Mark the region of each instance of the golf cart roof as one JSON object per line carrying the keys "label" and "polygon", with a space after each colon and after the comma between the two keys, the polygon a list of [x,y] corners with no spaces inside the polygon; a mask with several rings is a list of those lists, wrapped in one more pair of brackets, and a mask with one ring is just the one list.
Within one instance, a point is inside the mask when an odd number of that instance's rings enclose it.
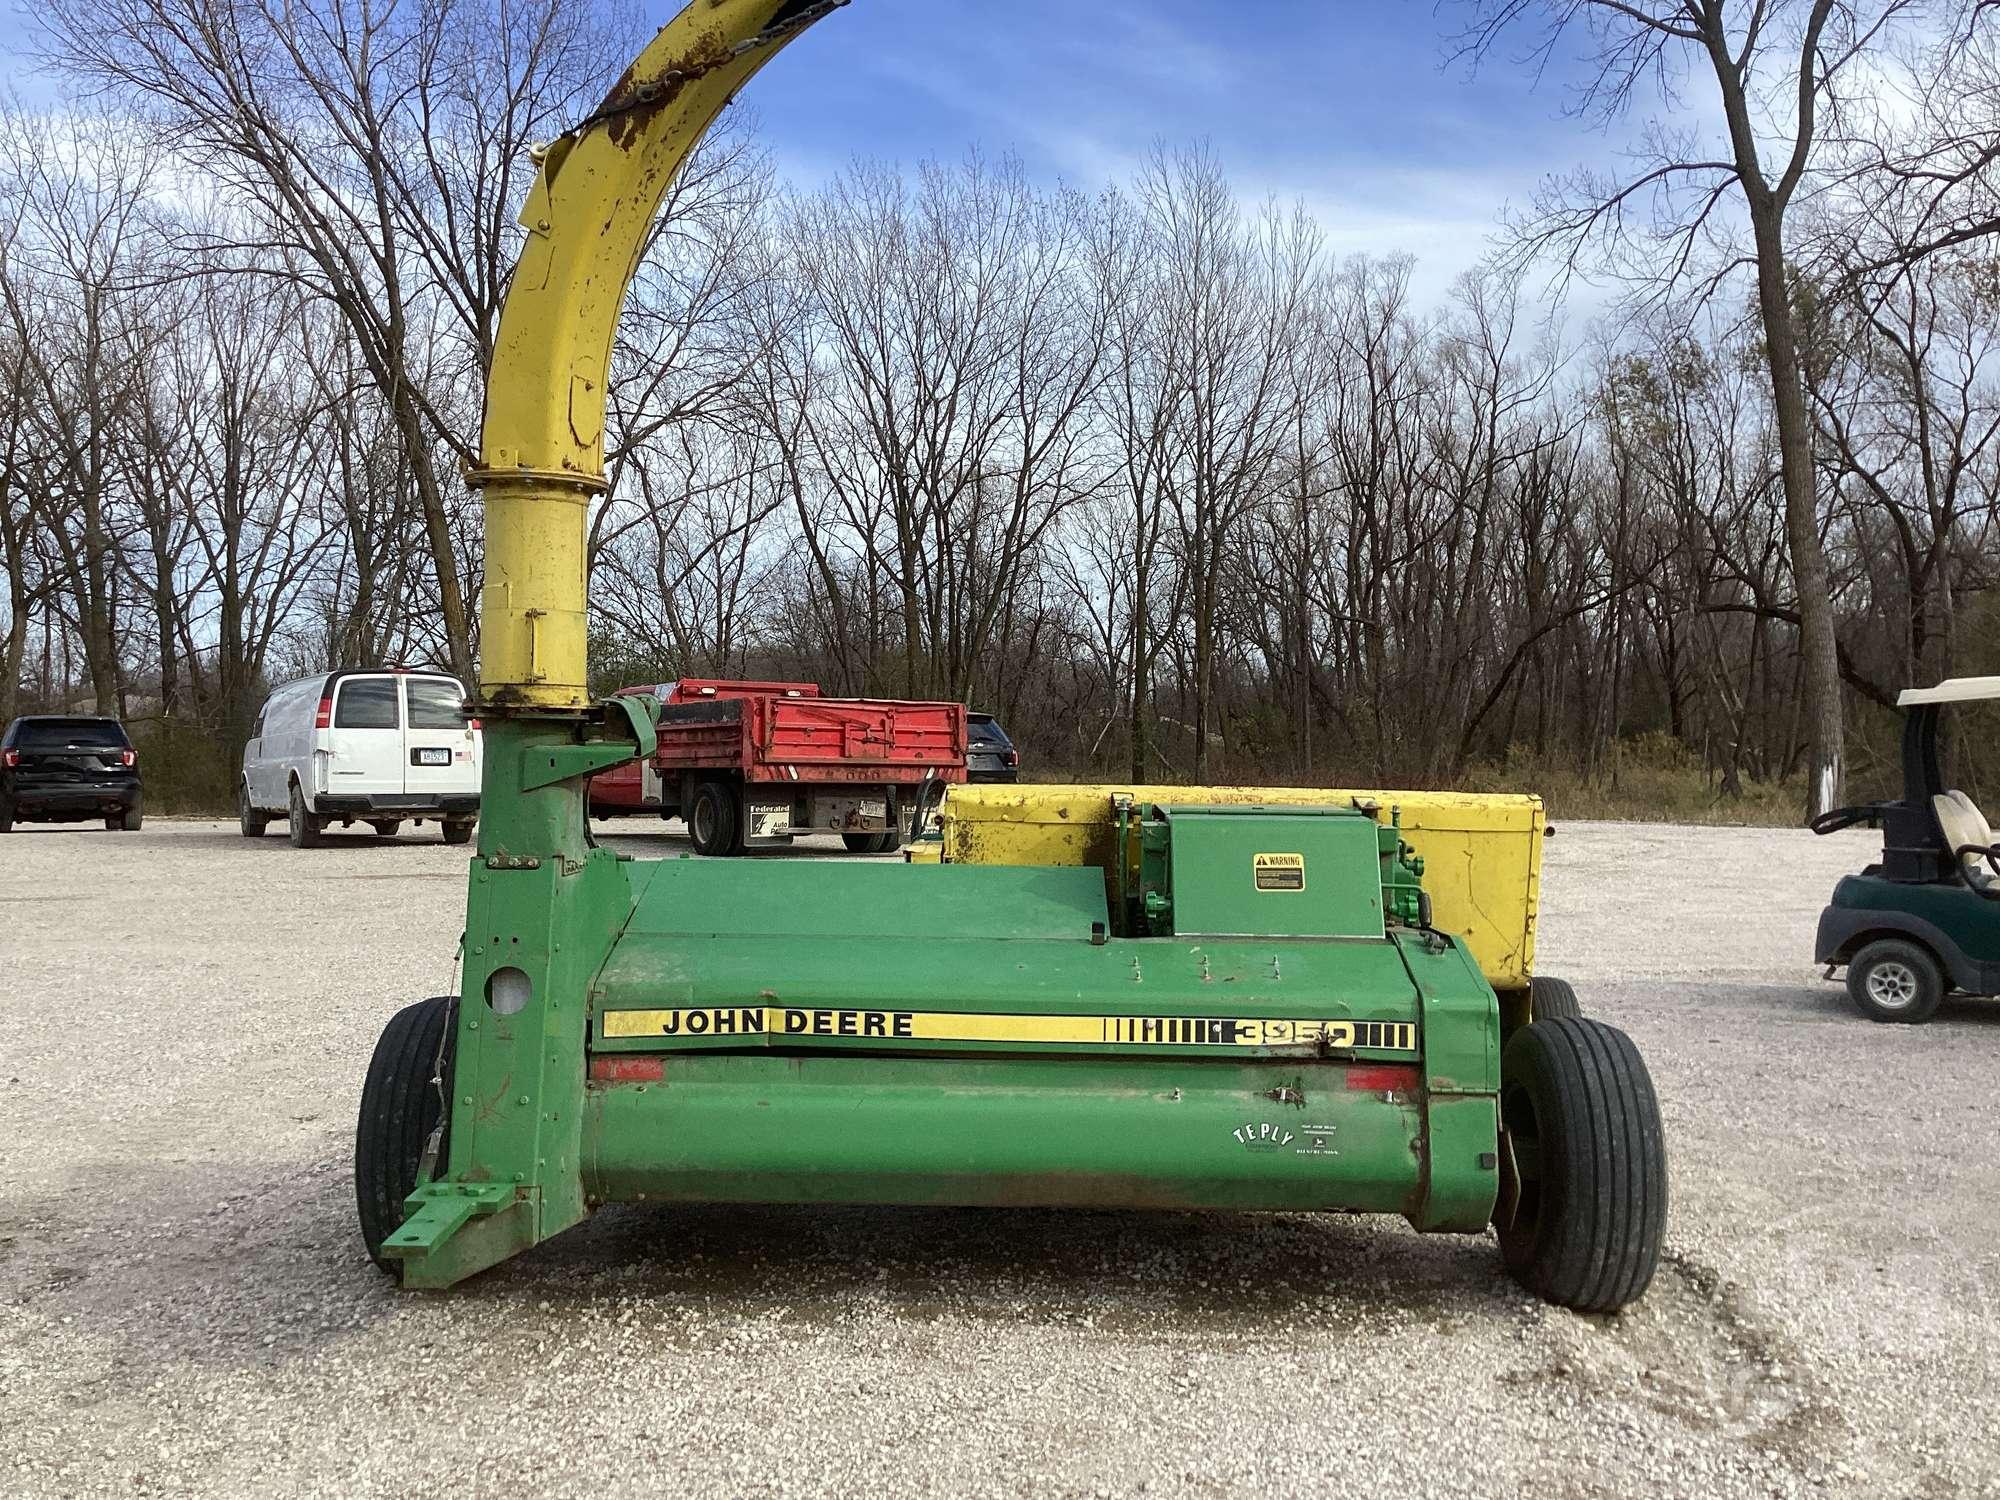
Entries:
{"label": "golf cart roof", "polygon": [[1905,689],[1898,697],[1898,707],[1981,701],[2000,699],[2000,676],[1981,676],[1946,680],[1932,687]]}

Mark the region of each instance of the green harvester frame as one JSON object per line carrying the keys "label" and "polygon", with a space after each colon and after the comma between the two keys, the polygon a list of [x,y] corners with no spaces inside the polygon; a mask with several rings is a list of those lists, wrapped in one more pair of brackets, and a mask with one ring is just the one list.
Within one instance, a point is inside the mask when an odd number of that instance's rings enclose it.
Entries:
{"label": "green harvester frame", "polygon": [[481,820],[468,886],[461,995],[414,1004],[391,1019],[370,1066],[357,1129],[356,1192],[369,1253],[407,1287],[446,1288],[563,1231],[608,1202],[774,1202],[1369,1212],[1400,1215],[1422,1231],[1497,1232],[1504,1261],[1528,1287],[1569,1307],[1611,1311],[1642,1293],[1657,1261],[1667,1196],[1658,1108],[1642,1061],[1622,1032],[1580,1016],[1568,986],[1536,981],[1532,1011],[1503,1006],[1462,941],[1433,927],[1421,872],[1388,807],[1122,806],[1114,869],[751,859],[635,861],[592,843],[585,812],[589,776],[654,751],[656,703],[638,696],[594,704],[586,691],[584,525],[602,479],[603,372],[625,287],[666,186],[717,111],[771,54],[834,8],[833,0],[698,0],[660,33],[598,111],[543,154],[489,384],[481,469],[488,526],[478,713],[486,735]]}

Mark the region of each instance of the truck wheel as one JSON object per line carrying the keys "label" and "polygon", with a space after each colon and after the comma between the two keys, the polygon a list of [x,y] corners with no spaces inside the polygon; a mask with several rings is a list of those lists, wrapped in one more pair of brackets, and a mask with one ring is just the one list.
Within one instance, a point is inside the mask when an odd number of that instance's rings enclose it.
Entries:
{"label": "truck wheel", "polygon": [[722,782],[706,781],[696,787],[687,821],[691,841],[696,852],[705,856],[723,856],[739,852],[737,800],[732,788]]}
{"label": "truck wheel", "polygon": [[136,799],[116,815],[107,817],[105,821],[107,830],[120,831],[141,831],[143,824],[143,809],[141,800]]}
{"label": "truck wheel", "polygon": [[404,1201],[415,1188],[432,1131],[439,1131],[434,1171],[441,1174],[448,1164],[450,1119],[444,1105],[455,1083],[455,997],[440,995],[405,1008],[391,1018],[378,1041],[365,1078],[355,1136],[354,1181],[361,1232],[370,1257],[381,1269],[398,1275],[398,1263],[381,1255],[381,1244],[405,1219]]}
{"label": "truck wheel", "polygon": [[842,833],[841,837],[846,850],[851,853],[862,854],[877,852],[877,846],[880,835],[873,833]]}
{"label": "truck wheel", "polygon": [[246,838],[261,838],[266,832],[270,817],[254,808],[246,782],[239,787],[239,820],[241,833]]}
{"label": "truck wheel", "polygon": [[1924,947],[1903,939],[1880,939],[1867,944],[1849,961],[1847,981],[1850,996],[1863,1015],[1876,1022],[1918,1024],[1928,1021],[1938,1009],[1946,991],[1945,978],[1935,957]]}
{"label": "truck wheel", "polygon": [[288,817],[288,838],[293,848],[314,848],[322,845],[322,827],[319,820],[306,808],[299,785],[295,780],[289,786]]}
{"label": "truck wheel", "polygon": [[1539,976],[1531,979],[1530,990],[1531,1020],[1581,1019],[1583,1014],[1575,990],[1569,982],[1560,978]]}
{"label": "truck wheel", "polygon": [[1534,1022],[1518,1030],[1506,1046],[1502,1068],[1501,1126],[1516,1188],[1509,1223],[1496,1223],[1503,1262],[1519,1283],[1548,1301],[1583,1312],[1613,1312],[1640,1297],[1655,1274],[1664,1228],[1668,1190],[1662,1123],[1648,1070],[1628,1035],[1599,1021],[1569,1018]]}
{"label": "truck wheel", "polygon": [[387,838],[395,836],[399,832],[401,825],[400,820],[375,820],[370,822],[370,827],[378,837]]}
{"label": "truck wheel", "polygon": [[442,838],[445,844],[459,846],[466,844],[470,839],[476,826],[474,821],[452,819],[442,821],[440,825]]}
{"label": "truck wheel", "polygon": [[903,841],[903,833],[900,824],[892,822],[891,827],[875,837],[872,852],[880,854],[893,853],[901,848]]}
{"label": "truck wheel", "polygon": [[4,799],[0,799],[0,834],[10,833],[13,829],[14,817],[12,805]]}

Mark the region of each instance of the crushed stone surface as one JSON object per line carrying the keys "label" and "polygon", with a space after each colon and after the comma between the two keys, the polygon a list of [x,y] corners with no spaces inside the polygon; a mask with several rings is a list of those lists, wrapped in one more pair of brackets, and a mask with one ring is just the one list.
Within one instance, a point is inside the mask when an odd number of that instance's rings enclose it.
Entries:
{"label": "crushed stone surface", "polygon": [[[623,1206],[449,1293],[401,1293],[368,1263],[355,1228],[350,1172],[354,1111],[373,1040],[396,1007],[450,987],[467,858],[426,830],[294,852],[277,832],[251,845],[229,824],[153,821],[139,834],[31,826],[0,839],[0,1495],[537,1494],[1189,1495],[1355,1493],[1421,1496],[1974,1496],[2000,1493],[2000,1001],[1951,1000],[1925,1028],[1871,1025],[1810,965],[1813,924],[1836,877],[1868,859],[1871,835],[1564,822],[1548,843],[1537,970],[1572,978],[1588,1012],[1630,1030],[1652,1068],[1668,1130],[1673,1192],[1665,1261],[1646,1299],[1616,1318],[1585,1318],[1532,1301],[1503,1276],[1491,1237],[1419,1237],[1399,1221],[1323,1215]],[[601,838],[646,857],[686,848],[655,825],[599,824]]]}

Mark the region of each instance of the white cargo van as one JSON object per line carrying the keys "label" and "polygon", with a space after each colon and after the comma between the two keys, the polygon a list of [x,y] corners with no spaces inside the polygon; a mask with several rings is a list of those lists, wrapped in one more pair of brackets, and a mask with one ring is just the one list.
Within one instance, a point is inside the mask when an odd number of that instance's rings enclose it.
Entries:
{"label": "white cargo van", "polygon": [[327,825],[365,823],[382,836],[392,836],[406,819],[438,821],[446,844],[466,843],[478,818],[482,747],[477,721],[467,718],[463,685],[448,675],[399,669],[327,672],[285,684],[268,695],[244,750],[239,796],[242,834],[259,838],[274,819],[286,818],[294,847],[315,847]]}

